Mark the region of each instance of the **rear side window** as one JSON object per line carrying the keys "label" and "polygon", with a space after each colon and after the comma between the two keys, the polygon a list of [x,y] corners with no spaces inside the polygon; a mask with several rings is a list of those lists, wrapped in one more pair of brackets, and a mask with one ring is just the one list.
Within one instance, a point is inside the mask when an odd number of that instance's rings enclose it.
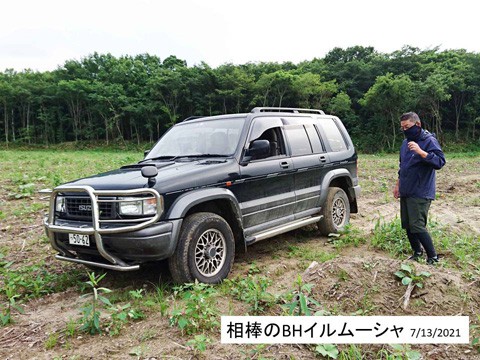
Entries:
{"label": "rear side window", "polygon": [[285,127],[285,131],[287,135],[290,144],[292,155],[293,156],[312,154],[312,149],[307,133],[305,129],[302,125],[290,125]]}
{"label": "rear side window", "polygon": [[347,147],[344,138],[341,133],[340,130],[333,119],[327,118],[320,121],[321,126],[324,132],[326,137],[326,141],[329,143],[331,148],[333,152],[337,152],[347,150]]}
{"label": "rear side window", "polygon": [[306,130],[312,147],[313,153],[321,153],[325,152],[321,143],[318,132],[317,131],[312,124],[308,124],[304,126]]}

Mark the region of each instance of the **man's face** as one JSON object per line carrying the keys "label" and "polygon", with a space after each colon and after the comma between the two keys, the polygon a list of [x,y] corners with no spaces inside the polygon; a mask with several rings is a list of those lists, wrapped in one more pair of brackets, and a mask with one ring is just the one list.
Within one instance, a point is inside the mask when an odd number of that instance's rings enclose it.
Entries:
{"label": "man's face", "polygon": [[400,130],[404,131],[409,129],[410,128],[415,125],[415,122],[410,120],[404,120],[399,124],[401,124],[400,129]]}

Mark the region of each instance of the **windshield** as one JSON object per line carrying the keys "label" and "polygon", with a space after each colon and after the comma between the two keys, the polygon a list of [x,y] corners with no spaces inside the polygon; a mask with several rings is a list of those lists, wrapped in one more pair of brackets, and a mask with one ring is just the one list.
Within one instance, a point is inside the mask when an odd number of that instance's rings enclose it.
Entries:
{"label": "windshield", "polygon": [[163,158],[202,155],[228,156],[233,155],[236,149],[244,123],[244,118],[232,118],[230,119],[224,119],[203,121],[187,122],[179,124],[170,129],[159,141],[150,152],[145,160],[156,158]]}

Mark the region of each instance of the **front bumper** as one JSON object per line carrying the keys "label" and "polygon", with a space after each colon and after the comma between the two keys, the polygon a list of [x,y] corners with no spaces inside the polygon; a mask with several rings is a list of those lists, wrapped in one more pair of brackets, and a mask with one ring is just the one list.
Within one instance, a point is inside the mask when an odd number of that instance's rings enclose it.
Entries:
{"label": "front bumper", "polygon": [[[53,248],[59,252],[56,258],[62,260],[103,268],[121,271],[137,270],[140,263],[168,258],[173,254],[182,220],[176,220],[165,222],[157,222],[163,209],[162,199],[155,189],[141,189],[117,191],[98,191],[88,186],[65,186],[55,187],[50,196],[50,213],[43,223]],[[141,196],[155,197],[157,201],[157,214],[152,217],[141,219],[127,220],[99,220],[98,196],[112,196]],[[55,199],[58,193],[64,193],[69,192],[87,193],[91,200],[92,206],[92,222],[57,219],[55,215]],[[70,245],[68,238],[69,233],[88,235],[90,240],[90,246]]]}

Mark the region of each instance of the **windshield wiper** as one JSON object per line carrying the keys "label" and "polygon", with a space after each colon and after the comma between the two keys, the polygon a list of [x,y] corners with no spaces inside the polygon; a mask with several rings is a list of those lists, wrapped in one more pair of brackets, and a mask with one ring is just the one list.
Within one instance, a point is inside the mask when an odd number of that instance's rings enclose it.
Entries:
{"label": "windshield wiper", "polygon": [[137,163],[140,164],[149,161],[157,161],[159,160],[174,161],[181,158],[199,158],[220,157],[228,157],[231,155],[220,154],[209,153],[205,154],[187,154],[183,155],[167,156],[160,156],[142,160]]}
{"label": "windshield wiper", "polygon": [[176,156],[158,156],[156,157],[150,158],[139,161],[138,163],[141,163],[149,161],[163,160],[172,161],[176,159],[178,157]]}
{"label": "windshield wiper", "polygon": [[205,154],[197,154],[183,155],[179,155],[174,159],[183,158],[198,158],[217,157],[229,157],[230,155],[221,154],[207,153]]}

